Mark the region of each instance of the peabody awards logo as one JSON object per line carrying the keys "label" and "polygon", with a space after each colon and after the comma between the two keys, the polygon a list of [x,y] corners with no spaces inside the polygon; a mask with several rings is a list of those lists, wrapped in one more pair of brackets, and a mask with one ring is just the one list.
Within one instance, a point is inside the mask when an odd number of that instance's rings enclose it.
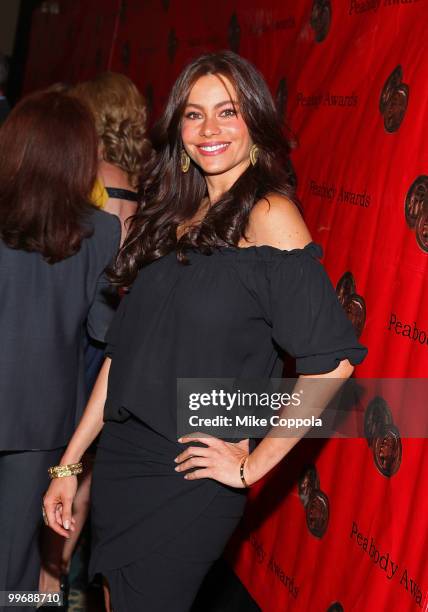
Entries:
{"label": "peabody awards logo", "polygon": [[379,110],[384,119],[384,124],[385,130],[389,133],[397,132],[404,118],[407,109],[409,96],[409,86],[402,82],[403,76],[403,72],[402,68],[399,64],[392,72],[387,79],[383,87],[379,103]]}
{"label": "peabody awards logo", "polygon": [[409,228],[415,231],[417,244],[426,254],[428,251],[428,176],[421,174],[413,183],[409,189],[405,199],[405,216],[406,222]]}
{"label": "peabody awards logo", "polygon": [[229,23],[228,32],[228,38],[229,48],[236,53],[239,53],[241,31],[237,15],[234,13],[231,18]]}
{"label": "peabody awards logo", "polygon": [[[367,561],[371,562],[375,572],[379,572],[383,574],[388,584],[395,583],[405,590],[412,600],[412,607],[403,605],[399,607],[400,611],[405,610],[416,609],[414,604],[416,604],[420,610],[426,610],[425,599],[426,589],[420,585],[419,581],[410,569],[398,562],[395,556],[387,549],[380,546],[376,540],[375,535],[363,531],[355,521],[352,521],[352,526],[350,534],[350,539],[358,548]],[[399,610],[395,606],[393,610]]]}
{"label": "peabody awards logo", "polygon": [[375,396],[368,405],[365,412],[364,427],[364,433],[368,444],[372,451],[375,465],[378,471],[385,477],[391,477],[397,472],[401,464],[402,456],[402,447],[401,440],[398,428],[394,424],[391,410],[385,400],[379,396]]}
{"label": "peabody awards logo", "polygon": [[327,529],[329,518],[329,503],[327,495],[320,489],[319,477],[315,466],[312,464],[304,467],[298,483],[298,494],[306,512],[306,523],[309,530],[315,537],[321,538],[325,533]]}
{"label": "peabody awards logo", "polygon": [[358,338],[360,337],[364,327],[366,318],[366,307],[364,298],[357,293],[356,283],[352,273],[348,271],[346,271],[339,280],[336,287],[336,292],[339,300],[346,313],[348,318],[354,326],[355,332]]}
{"label": "peabody awards logo", "polygon": [[310,24],[311,27],[314,31],[315,35],[315,41],[319,43],[324,41],[329,31],[332,17],[332,9],[330,0],[314,0],[311,13]]}

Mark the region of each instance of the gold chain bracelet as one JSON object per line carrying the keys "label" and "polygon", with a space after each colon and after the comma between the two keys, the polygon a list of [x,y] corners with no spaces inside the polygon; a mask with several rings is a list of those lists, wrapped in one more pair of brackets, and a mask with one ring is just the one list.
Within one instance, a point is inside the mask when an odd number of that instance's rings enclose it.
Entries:
{"label": "gold chain bracelet", "polygon": [[73,464],[61,465],[52,466],[48,468],[48,472],[51,479],[81,474],[83,470],[82,462]]}

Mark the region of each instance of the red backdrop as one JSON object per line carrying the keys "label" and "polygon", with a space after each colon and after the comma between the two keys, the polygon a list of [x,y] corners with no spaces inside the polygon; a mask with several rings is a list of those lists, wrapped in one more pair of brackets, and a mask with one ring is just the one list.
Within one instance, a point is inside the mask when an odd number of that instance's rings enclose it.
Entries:
{"label": "red backdrop", "polygon": [[[298,176],[298,190],[313,239],[323,245],[325,265],[334,284],[348,271],[341,301],[357,327],[362,328],[361,341],[369,347],[369,355],[356,374],[361,377],[425,377],[428,369],[428,285],[426,278],[428,255],[428,101],[428,0],[220,0],[206,3],[195,0],[89,0],[52,0],[44,3],[34,16],[30,54],[25,83],[26,91],[58,81],[76,82],[107,68],[129,74],[145,93],[156,117],[161,110],[169,88],[185,62],[204,51],[230,47],[255,63],[263,73],[300,144],[291,157]],[[226,553],[236,572],[263,610],[318,611],[428,610],[427,518],[428,514],[426,440],[401,438],[395,429],[393,468],[388,470],[382,443],[369,445],[365,439],[301,442],[271,475],[251,491],[247,514]],[[299,496],[299,477],[305,465],[311,465],[312,490]],[[412,409],[411,400],[388,398],[390,413]]]}

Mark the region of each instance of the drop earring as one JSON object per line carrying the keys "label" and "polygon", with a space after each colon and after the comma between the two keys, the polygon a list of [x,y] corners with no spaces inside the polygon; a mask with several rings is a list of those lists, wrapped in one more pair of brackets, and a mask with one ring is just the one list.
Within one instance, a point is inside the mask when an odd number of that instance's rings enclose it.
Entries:
{"label": "drop earring", "polygon": [[182,149],[181,154],[181,169],[183,173],[187,173],[190,167],[190,158],[184,149]]}
{"label": "drop earring", "polygon": [[255,144],[253,144],[251,148],[249,154],[251,163],[254,167],[256,165],[259,153],[259,149],[257,145]]}

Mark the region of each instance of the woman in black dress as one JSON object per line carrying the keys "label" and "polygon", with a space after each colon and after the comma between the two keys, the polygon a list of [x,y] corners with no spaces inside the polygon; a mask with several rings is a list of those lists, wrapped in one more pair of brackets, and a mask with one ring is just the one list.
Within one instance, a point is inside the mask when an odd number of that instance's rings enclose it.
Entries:
{"label": "woman in black dress", "polygon": [[[312,241],[293,198],[288,172],[288,150],[269,90],[260,74],[249,62],[228,51],[197,58],[183,71],[174,86],[153,140],[158,155],[146,174],[142,204],[115,264],[115,282],[132,288],[123,300],[108,335],[107,356],[84,416],[60,463],[75,463],[102,428],[93,475],[92,510],[94,537],[90,573],[101,572],[109,580],[114,612],[188,611],[210,565],[218,558],[244,511],[247,486],[260,479],[287,454],[298,439],[266,437],[256,446],[246,438],[233,442],[210,436],[191,444],[191,438],[177,439],[177,378],[265,378],[281,376],[281,348],[295,358],[297,373],[328,378],[348,378],[367,351],[358,341],[319,259],[323,250]],[[70,523],[75,477],[53,480],[44,502],[51,527],[66,537]]]}

